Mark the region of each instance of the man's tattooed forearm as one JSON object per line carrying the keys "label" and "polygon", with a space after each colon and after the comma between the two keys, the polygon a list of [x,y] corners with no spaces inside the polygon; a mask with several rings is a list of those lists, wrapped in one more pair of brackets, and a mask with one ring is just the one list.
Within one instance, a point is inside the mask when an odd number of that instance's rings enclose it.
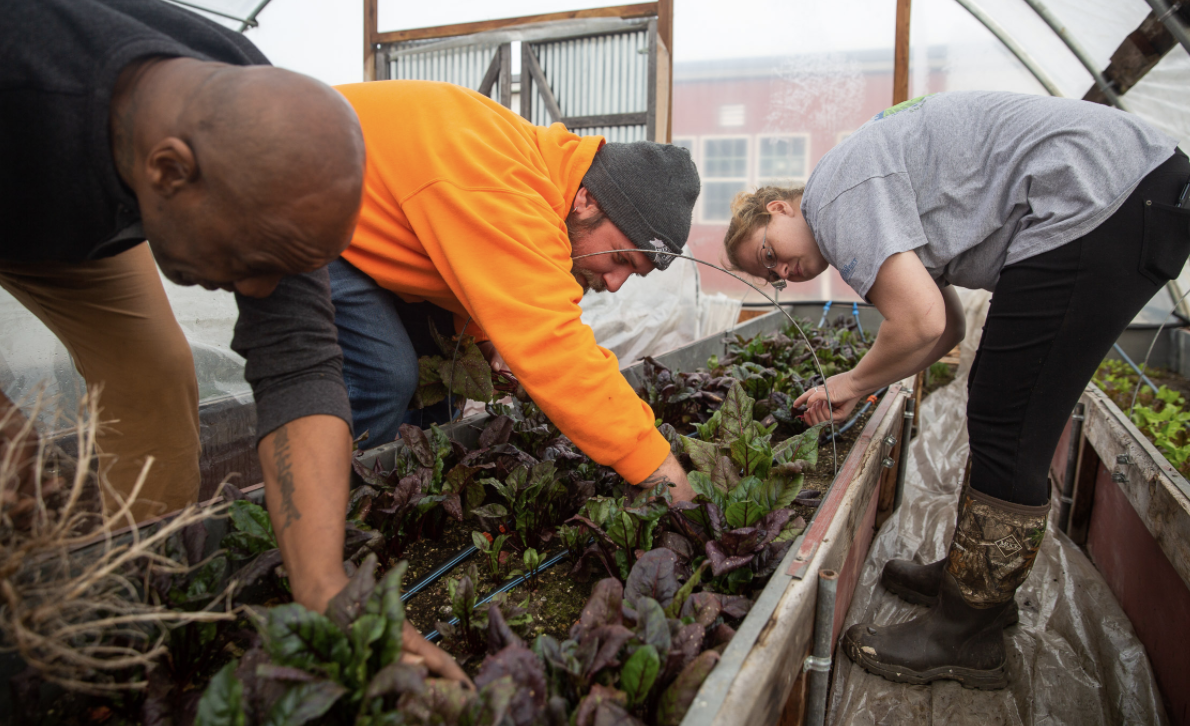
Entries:
{"label": "man's tattooed forearm", "polygon": [[277,471],[277,477],[281,498],[281,509],[284,519],[281,529],[285,531],[292,522],[301,518],[301,514],[294,501],[294,485],[291,461],[290,443],[286,426],[282,426],[276,432],[274,440],[274,459]]}

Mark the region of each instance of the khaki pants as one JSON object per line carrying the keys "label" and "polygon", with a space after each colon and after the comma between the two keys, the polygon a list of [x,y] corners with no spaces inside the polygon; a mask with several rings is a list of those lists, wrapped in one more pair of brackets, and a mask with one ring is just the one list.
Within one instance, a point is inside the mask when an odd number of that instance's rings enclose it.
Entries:
{"label": "khaki pants", "polygon": [[138,521],[178,509],[197,500],[200,482],[199,453],[198,391],[191,350],[172,312],[148,244],[142,244],[115,257],[80,263],[17,263],[0,261],[0,284],[45,324],[66,348],[89,387],[103,385],[100,400],[102,429],[97,441],[111,485],[123,495],[131,491],[148,455],[155,459],[133,512]]}

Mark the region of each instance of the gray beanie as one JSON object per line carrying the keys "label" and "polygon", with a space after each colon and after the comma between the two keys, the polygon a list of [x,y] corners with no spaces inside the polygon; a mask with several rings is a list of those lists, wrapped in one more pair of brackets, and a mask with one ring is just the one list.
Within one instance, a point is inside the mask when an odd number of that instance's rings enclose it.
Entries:
{"label": "gray beanie", "polygon": [[[597,153],[582,182],[611,221],[637,247],[646,253],[660,250],[681,254],[690,230],[693,208],[700,191],[699,177],[689,151],[680,147],[647,141],[628,143],[607,143]],[[665,255],[648,255],[658,270],[665,270],[675,258]]]}

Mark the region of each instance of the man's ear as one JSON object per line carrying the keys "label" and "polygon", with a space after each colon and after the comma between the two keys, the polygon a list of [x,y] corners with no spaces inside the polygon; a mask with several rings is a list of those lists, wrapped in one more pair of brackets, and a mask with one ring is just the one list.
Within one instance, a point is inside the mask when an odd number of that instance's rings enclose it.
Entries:
{"label": "man's ear", "polygon": [[146,157],[146,179],[155,192],[166,198],[172,197],[188,185],[196,182],[199,177],[199,171],[195,156],[190,146],[182,140],[175,137],[167,137],[156,144]]}
{"label": "man's ear", "polygon": [[581,214],[590,210],[596,212],[600,212],[601,208],[594,196],[590,194],[584,186],[581,186],[576,195],[573,206],[575,211]]}

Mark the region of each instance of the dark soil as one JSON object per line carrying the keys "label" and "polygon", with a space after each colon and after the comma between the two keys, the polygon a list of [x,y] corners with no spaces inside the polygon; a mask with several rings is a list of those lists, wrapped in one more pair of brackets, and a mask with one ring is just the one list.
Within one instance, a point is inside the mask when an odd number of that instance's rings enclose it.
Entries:
{"label": "dark soil", "polygon": [[441,537],[436,538],[424,537],[409,545],[402,556],[408,563],[408,569],[402,581],[405,588],[413,584],[419,578],[431,571],[441,563],[449,559],[464,548],[472,544],[471,529],[466,523],[457,523],[452,520],[448,522]]}
{"label": "dark soil", "polygon": [[1190,403],[1190,379],[1185,378],[1177,373],[1169,370],[1157,368],[1150,368],[1146,374],[1158,387],[1164,386],[1179,393]]}

